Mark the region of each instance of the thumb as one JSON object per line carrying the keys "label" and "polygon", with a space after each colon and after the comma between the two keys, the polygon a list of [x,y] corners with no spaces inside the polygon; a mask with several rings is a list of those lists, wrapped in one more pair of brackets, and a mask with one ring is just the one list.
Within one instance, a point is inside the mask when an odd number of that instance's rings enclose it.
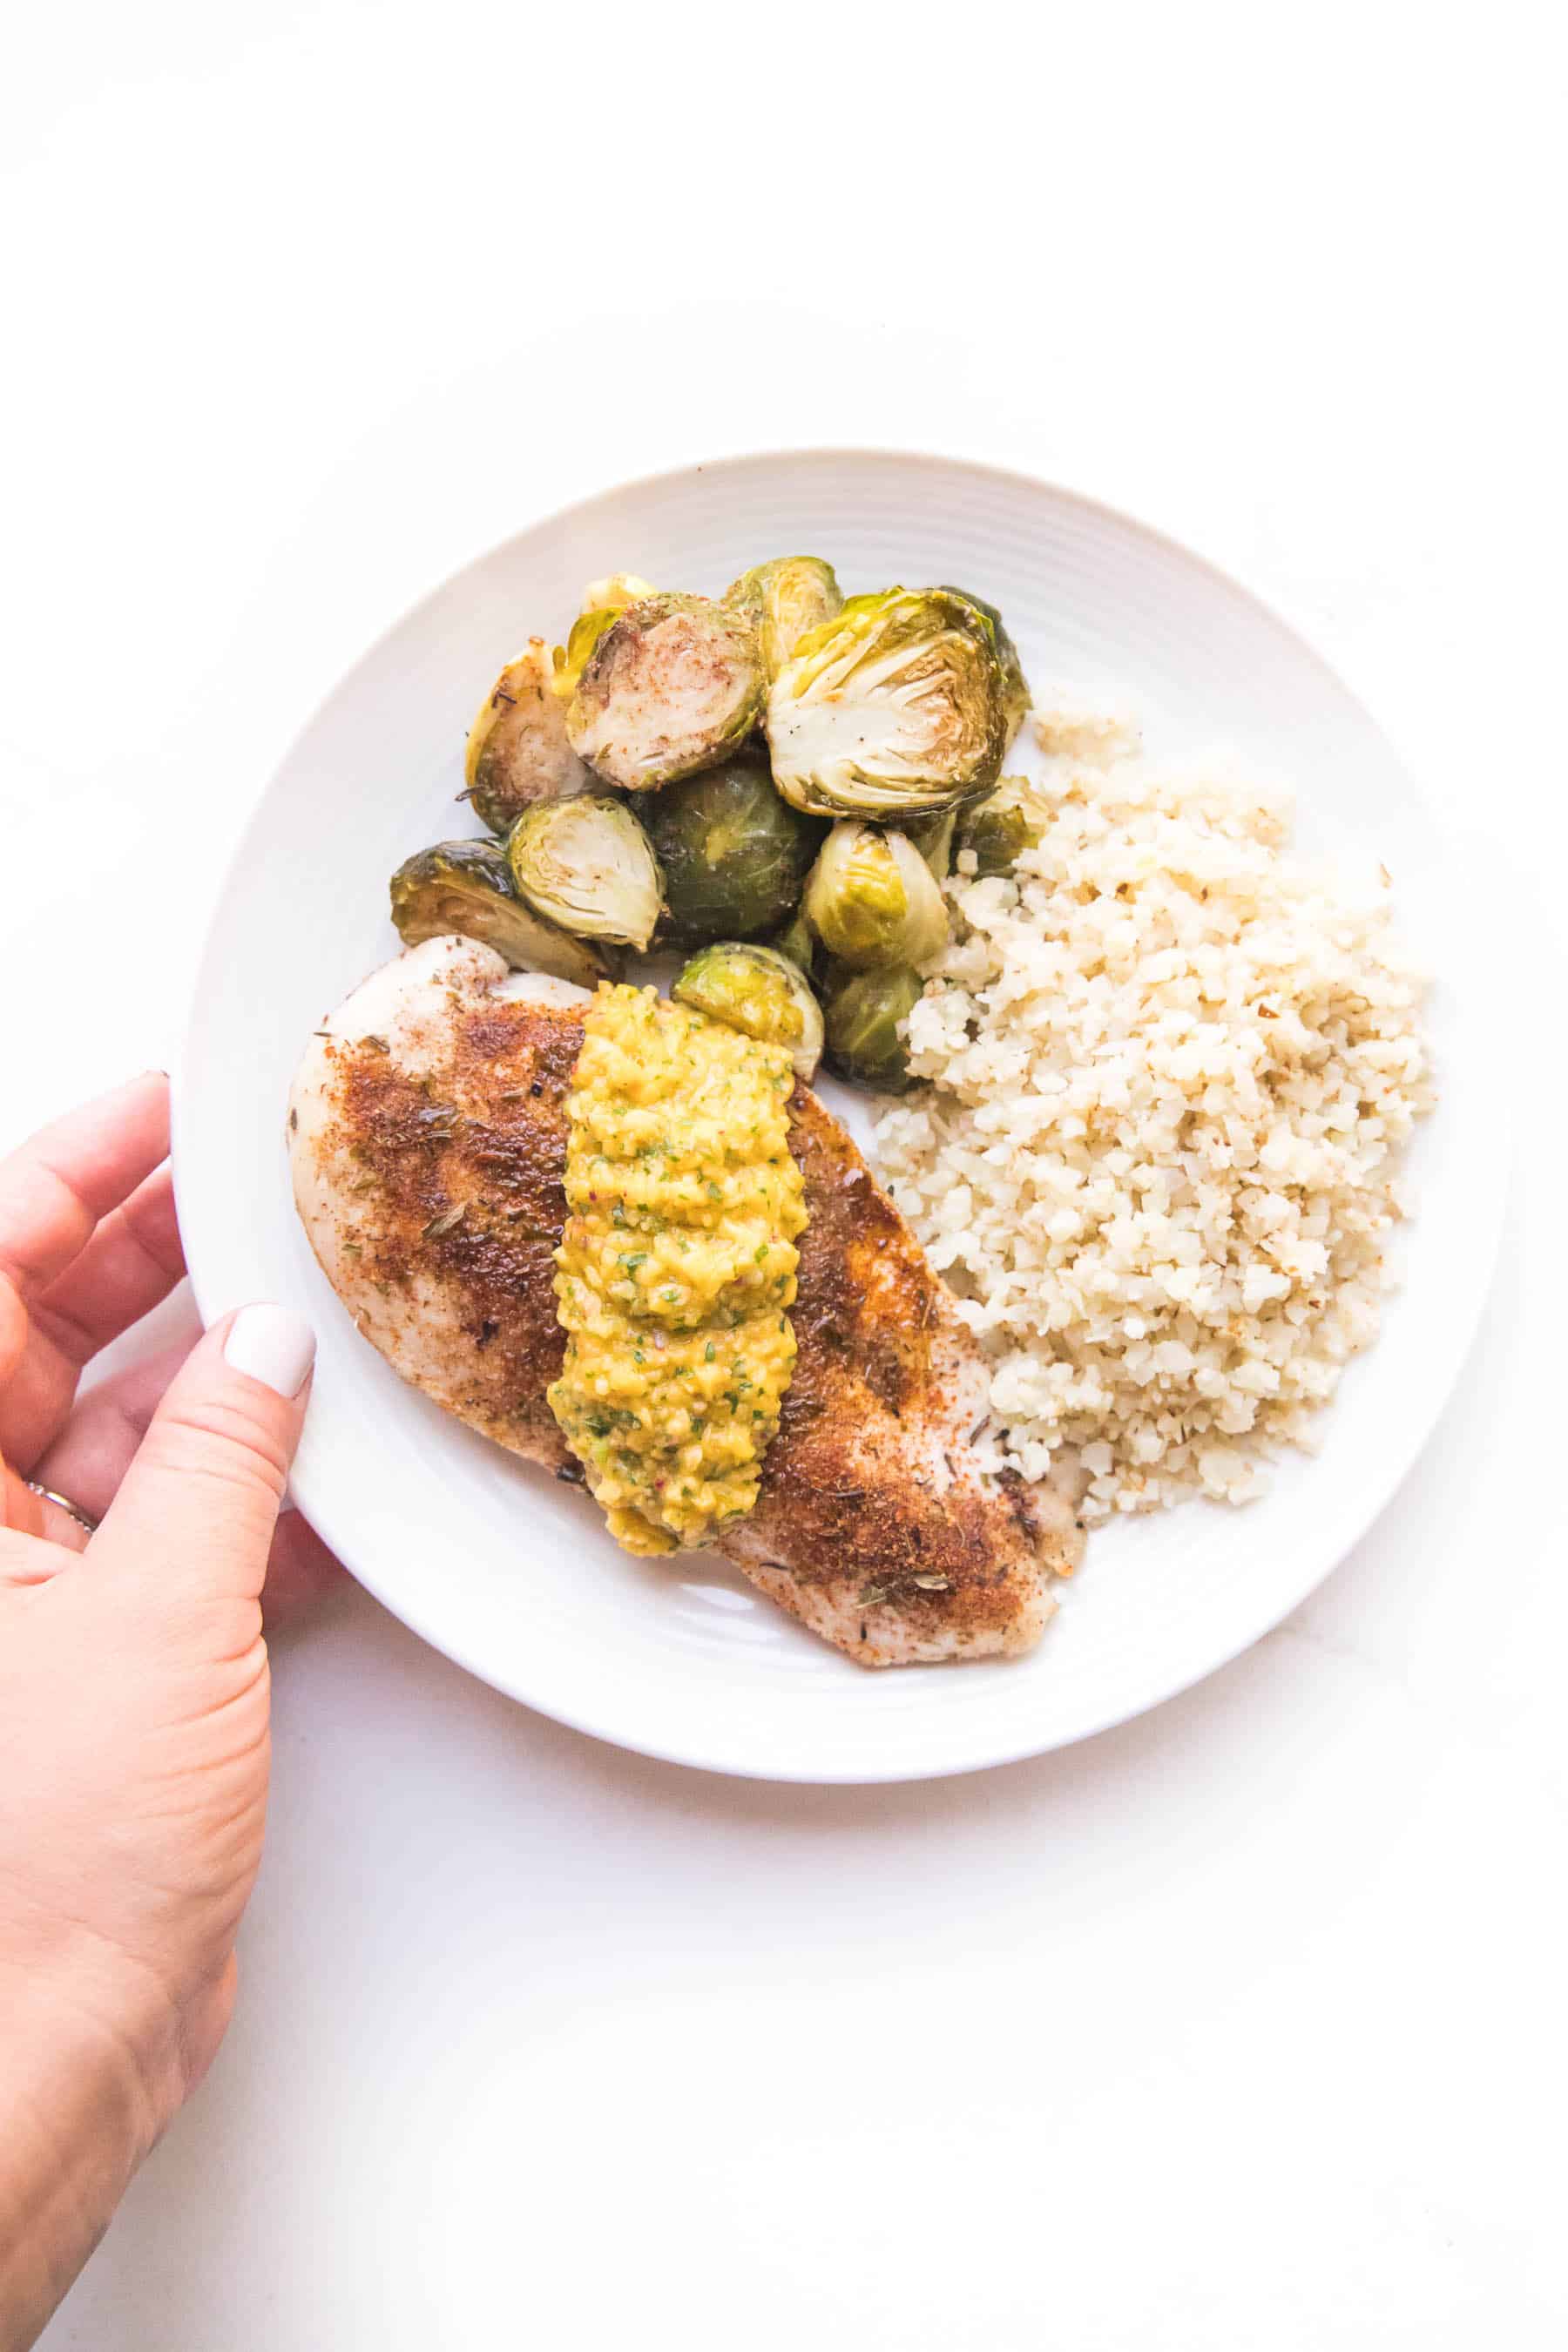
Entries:
{"label": "thumb", "polygon": [[89,1550],[94,1569],[154,1580],[162,1595],[255,1600],[261,1592],[276,1520],[302,1424],[315,1349],[314,1333],[300,1314],[276,1305],[256,1303],[220,1321],[200,1341],[168,1388]]}

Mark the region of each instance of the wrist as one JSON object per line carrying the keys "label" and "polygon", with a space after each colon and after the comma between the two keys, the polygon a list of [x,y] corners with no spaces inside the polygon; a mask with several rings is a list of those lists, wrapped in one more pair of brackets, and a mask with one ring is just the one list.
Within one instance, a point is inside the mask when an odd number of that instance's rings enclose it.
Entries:
{"label": "wrist", "polygon": [[104,2004],[91,1968],[22,1976],[0,1962],[0,2352],[16,2352],[30,2345],[100,2240],[127,2185],[178,2104],[179,2056],[176,2033],[120,1992],[117,2008]]}

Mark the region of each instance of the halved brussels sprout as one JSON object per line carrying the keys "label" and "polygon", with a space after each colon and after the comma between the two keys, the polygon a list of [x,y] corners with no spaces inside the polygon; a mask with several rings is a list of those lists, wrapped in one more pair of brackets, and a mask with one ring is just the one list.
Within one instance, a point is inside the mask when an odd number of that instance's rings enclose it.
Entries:
{"label": "halved brussels sprout", "polygon": [[496,949],[515,968],[549,973],[592,989],[614,969],[609,957],[546,922],[516,897],[505,853],[494,842],[455,840],[433,845],[405,861],[390,878],[391,917],[406,946],[455,932]]}
{"label": "halved brussels sprout", "polygon": [[842,1078],[884,1092],[901,1093],[912,1083],[906,1044],[899,1029],[923,992],[920,973],[904,965],[889,969],[854,972],[836,969],[823,992],[827,1066]]}
{"label": "halved brussels sprout", "polygon": [[969,599],[947,591],[896,589],[848,600],[837,616],[807,633],[771,688],[766,719],[774,779],[782,793],[795,805],[822,814],[890,818],[931,815],[987,791],[999,773],[1008,728],[1002,668],[991,624]]}
{"label": "halved brussels sprout", "polygon": [[844,602],[832,566],[817,558],[791,557],[763,563],[747,572],[726,591],[724,602],[750,613],[758,627],[763,673],[769,681],[775,677],[805,634],[836,614]]}
{"label": "halved brussels sprout", "polygon": [[781,801],[764,763],[745,756],[670,785],[645,803],[647,828],[664,874],[671,931],[680,940],[744,939],[770,932],[791,918],[825,829]]}
{"label": "halved brussels sprout", "polygon": [[543,640],[535,638],[504,667],[474,721],[468,740],[465,764],[466,795],[485,824],[502,836],[523,809],[537,803],[561,799],[589,789],[593,777],[567,740],[564,709],[552,690],[552,657]]}
{"label": "halved brussels sprout", "polygon": [[922,962],[939,951],[949,934],[947,909],[939,886],[915,844],[905,834],[846,820],[834,826],[810,875],[802,905],[808,923],[836,960],[856,969],[879,968]]}
{"label": "halved brussels sprout", "polygon": [[541,915],[577,937],[597,938],[647,950],[662,908],[662,876],[645,833],[628,806],[599,793],[531,809],[514,825],[507,845],[508,862],[518,894]]}
{"label": "halved brussels sprout", "polygon": [[962,812],[954,844],[955,852],[973,851],[976,860],[974,878],[1009,875],[1020,852],[1039,841],[1041,823],[1029,805],[1027,779],[1004,777],[992,795]]}
{"label": "halved brussels sprout", "polygon": [[705,947],[688,962],[670,992],[675,999],[757,1039],[787,1046],[796,1076],[809,1081],[821,1055],[824,1035],[823,1015],[805,973],[790,959],[765,946],[731,941]]}
{"label": "halved brussels sprout", "polygon": [[940,592],[963,600],[980,614],[989,625],[1001,670],[1006,728],[1006,747],[1011,748],[1033,699],[1016,645],[1005,626],[998,609],[982,597],[948,584]]}
{"label": "halved brussels sprout", "polygon": [[665,594],[643,599],[616,614],[589,651],[567,714],[568,738],[574,751],[605,780],[626,790],[647,791],[714,764],[736,749],[760,718],[763,688],[756,629],[748,615],[730,606],[689,595]]}

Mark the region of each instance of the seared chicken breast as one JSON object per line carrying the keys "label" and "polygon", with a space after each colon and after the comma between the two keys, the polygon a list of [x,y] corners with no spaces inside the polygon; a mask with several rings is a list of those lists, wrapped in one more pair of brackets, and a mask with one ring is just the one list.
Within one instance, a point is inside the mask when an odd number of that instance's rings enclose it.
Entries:
{"label": "seared chicken breast", "polygon": [[[482,1433],[569,1481],[582,1478],[545,1400],[565,1352],[552,1280],[564,1222],[565,1098],[581,1045],[584,992],[561,981],[512,973],[495,951],[457,937],[428,940],[372,974],[313,1037],[293,1087],[287,1121],[296,1201],[318,1259],[363,1334],[401,1374]],[[753,1511],[725,1532],[721,1549],[763,1592],[861,1665],[882,1666],[1016,1654],[1034,1646],[1051,1612],[1050,1583],[1074,1568],[1082,1544],[1069,1506],[1050,1489],[982,1473],[973,1445],[988,1412],[985,1370],[951,1298],[843,1128],[803,1085],[790,1102],[791,1149],[802,1171],[809,1221],[799,1244],[795,1367]]]}

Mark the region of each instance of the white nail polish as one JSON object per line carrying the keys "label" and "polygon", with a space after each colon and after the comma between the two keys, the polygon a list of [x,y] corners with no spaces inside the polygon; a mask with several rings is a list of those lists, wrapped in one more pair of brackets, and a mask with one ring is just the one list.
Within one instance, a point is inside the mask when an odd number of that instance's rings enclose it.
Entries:
{"label": "white nail polish", "polygon": [[311,1368],[316,1349],[315,1336],[309,1323],[294,1310],[269,1304],[246,1306],[237,1316],[225,1344],[224,1358],[231,1368],[268,1386],[283,1397],[296,1396]]}

